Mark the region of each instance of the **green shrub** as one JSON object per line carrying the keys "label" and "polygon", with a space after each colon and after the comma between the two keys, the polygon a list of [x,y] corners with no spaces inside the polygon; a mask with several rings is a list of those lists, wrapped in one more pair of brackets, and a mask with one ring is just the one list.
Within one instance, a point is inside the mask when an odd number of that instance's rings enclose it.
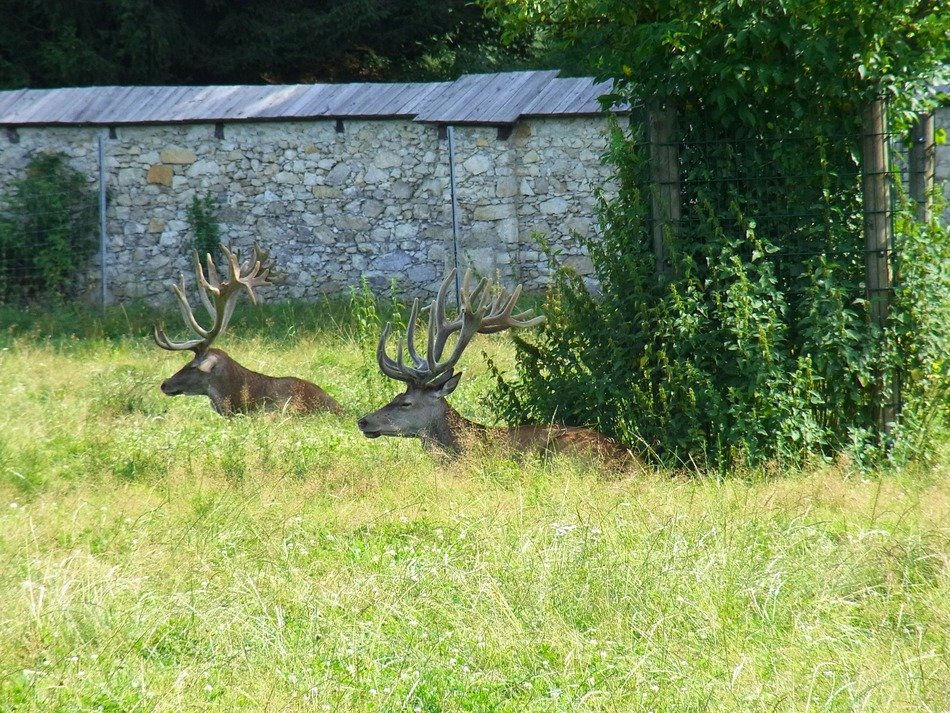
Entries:
{"label": "green shrub", "polygon": [[[546,310],[550,317],[535,346],[518,341],[518,378],[499,382],[495,405],[507,419],[593,424],[667,463],[720,467],[851,450],[867,462],[933,448],[932,434],[946,426],[948,329],[947,231],[936,225],[916,226],[905,205],[895,208],[896,283],[889,319],[882,327],[871,319],[866,298],[864,224],[859,139],[869,104],[883,98],[887,103],[886,131],[899,135],[935,104],[932,87],[946,81],[947,14],[909,2],[715,2],[630,3],[623,0],[537,0],[528,4],[481,0],[512,38],[527,34],[546,44],[587,54],[593,72],[614,84],[604,103],[675,111],[678,127],[669,139],[678,146],[679,200],[684,216],[665,237],[669,268],[656,274],[649,195],[639,189],[651,182],[639,136],[616,130],[607,159],[616,170],[618,196],[603,203],[603,242],[587,241],[603,294],[595,301],[577,278],[560,268]],[[877,416],[899,406],[905,404],[896,425],[879,434]]]}
{"label": "green shrub", "polygon": [[219,255],[221,240],[218,220],[217,209],[213,195],[209,192],[202,197],[194,196],[186,211],[187,219],[194,235],[190,248],[196,250],[203,262],[206,255],[210,254],[216,263]]}
{"label": "green shrub", "polygon": [[14,181],[0,214],[0,302],[22,302],[40,297],[59,298],[66,296],[73,286],[74,277],[85,268],[96,246],[97,194],[89,186],[85,176],[68,165],[65,155],[55,153],[41,153],[33,157],[29,163],[24,177]]}
{"label": "green shrub", "polygon": [[[947,229],[916,225],[904,209],[897,223],[900,280],[885,335],[870,321],[863,295],[863,236],[857,170],[846,140],[817,170],[806,170],[815,151],[784,152],[761,141],[709,143],[683,158],[684,218],[667,241],[670,265],[665,275],[657,273],[645,183],[645,153],[635,133],[615,128],[607,160],[617,168],[618,196],[602,203],[602,238],[585,241],[603,292],[595,298],[572,271],[558,266],[544,309],[548,319],[533,344],[517,338],[517,373],[511,381],[498,377],[493,402],[499,414],[512,422],[555,422],[593,425],[663,463],[716,468],[759,464],[774,458],[799,462],[813,454],[829,455],[858,445],[861,456],[910,455],[930,443],[927,435],[947,423],[948,374],[944,356],[950,348]],[[898,427],[884,440],[875,437],[874,409],[885,398],[873,388],[879,374],[892,384],[899,379],[905,408]],[[772,176],[787,176],[780,190],[760,193],[746,185],[725,191],[715,177],[737,175],[765,160],[770,155]],[[767,216],[783,213],[781,224],[768,223]],[[891,449],[899,435],[909,447]]]}

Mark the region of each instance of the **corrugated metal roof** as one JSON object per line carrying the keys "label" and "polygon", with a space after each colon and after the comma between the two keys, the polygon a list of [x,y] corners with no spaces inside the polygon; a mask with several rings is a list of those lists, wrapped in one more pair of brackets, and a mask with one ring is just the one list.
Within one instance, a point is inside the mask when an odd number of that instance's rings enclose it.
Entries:
{"label": "corrugated metal roof", "polygon": [[331,118],[405,118],[420,122],[444,124],[512,124],[523,116],[589,115],[601,113],[597,97],[609,90],[609,83],[595,84],[591,78],[558,79],[556,70],[466,75],[452,82],[416,83],[371,83],[249,86],[94,87],[51,89],[25,89],[0,92],[0,125],[116,125]]}

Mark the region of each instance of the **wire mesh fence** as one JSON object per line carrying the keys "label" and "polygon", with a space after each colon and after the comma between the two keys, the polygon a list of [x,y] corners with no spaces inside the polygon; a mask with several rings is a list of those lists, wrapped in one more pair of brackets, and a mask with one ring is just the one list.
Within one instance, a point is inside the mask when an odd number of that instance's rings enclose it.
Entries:
{"label": "wire mesh fence", "polygon": [[85,292],[89,285],[89,268],[101,242],[105,213],[105,184],[100,175],[92,178],[70,165],[64,154],[53,152],[42,152],[32,156],[20,175],[6,175],[0,185],[0,302],[22,303],[52,298],[73,297]]}
{"label": "wire mesh fence", "polygon": [[[926,219],[934,171],[931,152],[908,150],[906,139],[887,130],[882,102],[867,111],[862,133],[835,135],[767,135],[711,137],[691,128],[675,131],[675,119],[650,117],[639,152],[651,159],[641,168],[636,184],[651,200],[648,222],[658,269],[676,280],[685,272],[712,285],[722,271],[716,260],[737,260],[744,264],[767,263],[767,269],[749,269],[749,278],[770,281],[770,287],[761,293],[776,297],[773,305],[784,325],[783,335],[795,353],[817,365],[843,359],[880,359],[887,351],[889,309],[899,285],[900,241],[895,241],[895,217],[917,209],[918,220]],[[869,365],[877,430],[887,431],[901,409],[901,370],[881,364]],[[829,382],[835,377],[831,371],[822,378]],[[830,331],[820,335],[821,324]],[[840,334],[831,333],[838,324]]]}

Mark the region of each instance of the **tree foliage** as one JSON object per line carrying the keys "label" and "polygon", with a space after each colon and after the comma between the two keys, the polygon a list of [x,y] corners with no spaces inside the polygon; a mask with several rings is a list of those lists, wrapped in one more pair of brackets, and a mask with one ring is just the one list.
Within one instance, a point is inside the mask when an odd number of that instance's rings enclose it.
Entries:
{"label": "tree foliage", "polygon": [[488,13],[506,27],[505,36],[523,42],[525,34],[539,37],[547,47],[573,48],[587,55],[589,70],[615,82],[617,95],[647,104],[678,98],[686,110],[694,104],[714,114],[710,118],[721,125],[758,123],[767,115],[804,117],[820,98],[824,112],[851,111],[876,95],[890,98],[893,108],[909,109],[925,98],[936,77],[946,76],[947,48],[950,44],[950,7],[940,0],[778,0],[766,3],[731,0],[704,2],[697,0],[481,0]]}
{"label": "tree foliage", "polygon": [[464,0],[249,0],[83,0],[0,0],[0,15],[17,20],[0,25],[0,88],[123,84],[205,84],[336,81],[453,75],[474,66],[489,67],[523,61],[525,49],[501,47],[499,31],[480,9]]}
{"label": "tree foliage", "polygon": [[[602,202],[602,238],[586,241],[602,292],[594,297],[571,271],[559,267],[545,309],[549,319],[535,344],[518,341],[517,378],[498,381],[495,406],[508,420],[594,424],[662,462],[716,467],[758,463],[774,458],[797,459],[849,449],[865,458],[912,452],[901,443],[922,444],[947,425],[945,401],[950,380],[943,355],[950,351],[950,285],[946,273],[948,230],[940,225],[917,226],[906,201],[898,211],[896,243],[900,281],[885,330],[871,321],[864,286],[864,243],[858,130],[863,109],[876,95],[890,96],[892,128],[900,129],[927,99],[922,89],[938,77],[950,30],[947,11],[933,3],[787,0],[765,4],[741,0],[626,3],[615,0],[492,2],[490,7],[515,36],[540,21],[545,42],[587,48],[600,75],[616,80],[611,102],[677,108],[681,220],[665,235],[668,269],[659,272],[653,250],[649,150],[636,120],[629,130],[616,127],[606,160],[616,168],[617,195]],[[902,418],[887,440],[877,438],[875,412],[893,392],[905,403]],[[881,379],[895,389],[874,387]]]}

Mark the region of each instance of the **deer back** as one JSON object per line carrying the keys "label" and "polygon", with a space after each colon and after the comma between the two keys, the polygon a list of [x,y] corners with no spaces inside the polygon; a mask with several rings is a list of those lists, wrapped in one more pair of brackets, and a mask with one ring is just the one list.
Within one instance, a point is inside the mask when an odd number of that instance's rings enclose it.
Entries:
{"label": "deer back", "polygon": [[624,464],[636,462],[629,450],[616,441],[590,428],[553,425],[522,425],[499,430],[507,434],[508,441],[521,450],[531,450],[560,453],[583,457],[593,457],[601,461],[616,464]]}
{"label": "deer back", "polygon": [[273,377],[248,369],[240,364],[221,349],[209,348],[198,355],[161,385],[161,390],[167,395],[207,395],[217,412],[223,415],[261,410],[280,410],[295,413],[308,413],[316,411],[328,411],[339,414],[343,414],[343,409],[333,398],[317,385],[296,377]]}

